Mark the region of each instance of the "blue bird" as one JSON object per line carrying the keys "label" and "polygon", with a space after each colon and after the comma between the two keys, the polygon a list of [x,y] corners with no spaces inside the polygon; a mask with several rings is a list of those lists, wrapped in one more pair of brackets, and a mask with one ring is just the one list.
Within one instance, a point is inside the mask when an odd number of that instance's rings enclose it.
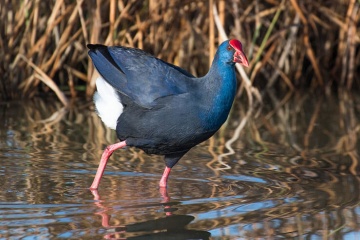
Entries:
{"label": "blue bird", "polygon": [[219,47],[210,69],[205,76],[197,78],[181,68],[150,55],[142,50],[120,46],[110,47],[97,44],[88,44],[89,55],[101,77],[97,77],[96,84],[97,90],[94,95],[94,100],[97,113],[105,124],[110,128],[115,129],[120,142],[109,146],[103,152],[97,172],[90,189],[98,189],[108,159],[115,150],[128,146],[140,148],[149,154],[164,155],[166,168],[159,183],[160,187],[166,187],[171,168],[179,161],[181,157],[193,147],[209,138],[220,128],[227,118],[234,100],[236,89],[236,83],[235,62],[248,67],[248,61],[243,51],[241,42],[235,39],[224,41]]}

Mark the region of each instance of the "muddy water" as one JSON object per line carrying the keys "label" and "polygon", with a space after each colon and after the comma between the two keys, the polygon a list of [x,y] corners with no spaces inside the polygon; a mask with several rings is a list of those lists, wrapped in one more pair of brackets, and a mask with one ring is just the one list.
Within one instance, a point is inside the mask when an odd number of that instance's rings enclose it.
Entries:
{"label": "muddy water", "polygon": [[92,103],[80,103],[68,109],[64,109],[54,100],[36,100],[25,102],[0,103],[0,239],[70,239],[255,239],[360,239],[359,137],[360,99],[354,94],[344,92],[337,96],[317,97],[307,94],[301,94],[278,97],[274,94],[268,94],[264,99],[264,106],[249,113],[247,103],[235,103],[229,121],[213,138],[190,151],[173,169],[167,191],[160,191],[157,185],[165,165],[159,156],[149,156],[138,150],[130,148],[117,151],[111,158],[98,192],[92,192],[88,190],[94,176],[104,146],[116,142],[115,132],[104,127],[94,112]]}

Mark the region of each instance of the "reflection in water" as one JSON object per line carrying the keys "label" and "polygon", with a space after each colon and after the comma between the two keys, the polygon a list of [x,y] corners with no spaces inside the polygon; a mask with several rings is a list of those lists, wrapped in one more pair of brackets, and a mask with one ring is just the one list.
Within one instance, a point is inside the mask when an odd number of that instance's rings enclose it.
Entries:
{"label": "reflection in water", "polygon": [[[97,190],[90,190],[94,197],[95,205],[101,210],[95,214],[102,216],[102,226],[107,229],[113,229],[115,233],[108,233],[103,237],[106,239],[110,239],[119,238],[115,235],[130,233],[142,233],[136,236],[128,237],[126,239],[140,240],[141,239],[197,239],[209,239],[210,233],[205,231],[189,230],[185,227],[196,218],[190,215],[176,215],[176,210],[178,209],[172,206],[180,204],[177,202],[171,202],[166,188],[160,188],[160,193],[163,199],[162,204],[156,204],[154,205],[160,206],[162,205],[164,209],[165,217],[129,224],[122,226],[112,226],[109,224],[110,218],[106,211],[111,210],[104,206],[99,194]],[[130,206],[126,209],[133,208],[146,207],[155,206],[152,204],[151,205],[135,206]]]}
{"label": "reflection in water", "polygon": [[[115,132],[103,127],[90,104],[65,110],[58,102],[36,100],[28,103],[0,103],[0,115],[3,123],[0,128],[0,237],[17,239],[27,237],[91,239],[112,238],[143,239],[165,239],[166,235],[175,239],[185,239],[192,235],[196,239],[264,239],[294,238],[325,239],[360,239],[359,174],[359,123],[360,97],[341,91],[338,97],[312,97],[306,93],[282,98],[270,93],[264,99],[265,104],[257,115],[249,115],[242,105],[236,104],[233,109],[231,118],[215,137],[195,148],[186,155],[174,169],[168,192],[157,190],[158,178],[162,174],[163,164],[161,158],[144,154],[140,151],[133,149],[115,152],[108,164],[100,190],[94,197],[87,188],[93,179],[103,147],[116,140]],[[229,147],[235,151],[228,155]]]}

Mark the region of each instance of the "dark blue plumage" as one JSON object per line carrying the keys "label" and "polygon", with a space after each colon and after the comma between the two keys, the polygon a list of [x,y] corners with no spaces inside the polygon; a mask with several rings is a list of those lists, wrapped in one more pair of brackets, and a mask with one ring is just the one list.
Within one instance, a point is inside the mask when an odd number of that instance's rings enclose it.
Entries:
{"label": "dark blue plumage", "polygon": [[[98,92],[94,99],[100,117],[107,123],[105,119],[110,118],[108,126],[116,126],[117,137],[122,141],[114,146],[113,150],[105,150],[101,161],[106,163],[107,159],[115,149],[125,146],[133,146],[142,149],[148,153],[165,155],[165,162],[167,167],[159,186],[165,186],[170,170],[184,154],[194,146],[211,137],[221,126],[226,120],[232,105],[235,96],[236,86],[235,61],[248,67],[248,62],[242,50],[241,43],[237,40],[230,40],[222,43],[219,47],[209,72],[204,77],[196,78],[184,70],[174,65],[167,63],[148,54],[141,50],[122,47],[108,47],[100,45],[89,45],[89,54],[97,70],[103,78],[97,80]],[[114,116],[110,116],[112,112],[100,110],[106,108],[117,102],[122,109]],[[98,173],[91,188],[97,188],[102,174]],[[110,92],[115,96],[111,101],[108,95]],[[112,87],[107,87],[109,83]]]}
{"label": "dark blue plumage", "polygon": [[92,59],[95,66],[98,71],[107,82],[122,94],[128,96],[137,104],[146,108],[151,108],[155,105],[154,100],[162,97],[184,93],[187,91],[187,84],[189,77],[194,78],[191,74],[176,66],[165,62],[152,56],[145,52],[139,49],[120,47],[108,47],[101,45],[93,45],[89,44],[89,54]]}

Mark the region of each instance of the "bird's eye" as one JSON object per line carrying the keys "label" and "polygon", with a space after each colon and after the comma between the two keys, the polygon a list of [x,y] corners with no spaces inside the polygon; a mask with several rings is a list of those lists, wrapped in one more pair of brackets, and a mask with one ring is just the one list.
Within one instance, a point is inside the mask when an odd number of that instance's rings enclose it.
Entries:
{"label": "bird's eye", "polygon": [[232,47],[230,45],[228,45],[227,50],[230,50],[228,51],[232,50]]}

